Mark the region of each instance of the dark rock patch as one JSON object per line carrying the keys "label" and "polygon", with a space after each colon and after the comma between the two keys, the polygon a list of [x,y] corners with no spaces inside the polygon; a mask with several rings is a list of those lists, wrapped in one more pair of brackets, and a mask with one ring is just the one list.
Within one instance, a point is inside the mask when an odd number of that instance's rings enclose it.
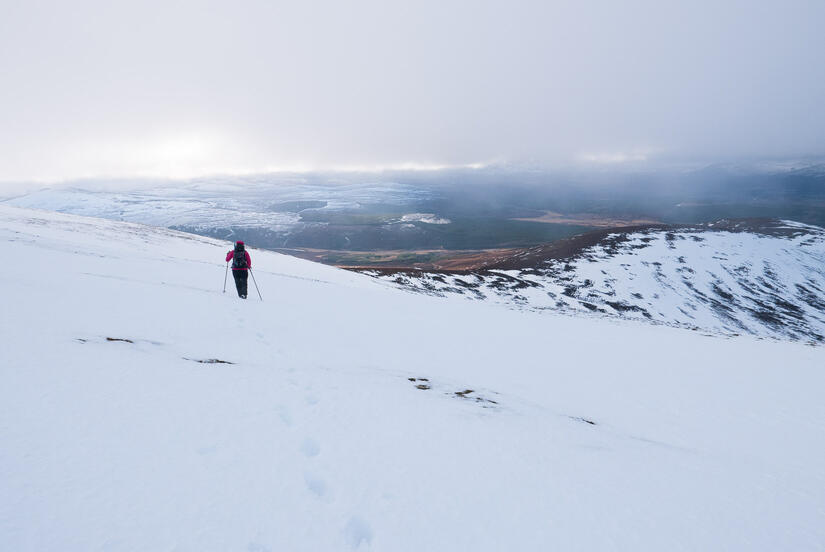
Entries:
{"label": "dark rock patch", "polygon": [[208,359],[198,359],[183,357],[186,360],[204,364],[236,364],[232,362],[219,359],[212,358]]}
{"label": "dark rock patch", "polygon": [[498,403],[492,399],[488,399],[482,396],[474,395],[475,391],[471,389],[466,389],[462,391],[455,392],[454,395],[459,397],[463,399],[470,400],[479,403],[487,403],[497,405]]}

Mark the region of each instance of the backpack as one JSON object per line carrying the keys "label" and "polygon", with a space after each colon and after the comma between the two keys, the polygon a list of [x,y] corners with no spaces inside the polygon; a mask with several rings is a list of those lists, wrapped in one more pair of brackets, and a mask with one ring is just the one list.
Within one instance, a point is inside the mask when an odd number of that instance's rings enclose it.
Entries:
{"label": "backpack", "polygon": [[232,265],[233,269],[244,269],[248,268],[245,251],[243,245],[236,245],[234,250],[233,261]]}

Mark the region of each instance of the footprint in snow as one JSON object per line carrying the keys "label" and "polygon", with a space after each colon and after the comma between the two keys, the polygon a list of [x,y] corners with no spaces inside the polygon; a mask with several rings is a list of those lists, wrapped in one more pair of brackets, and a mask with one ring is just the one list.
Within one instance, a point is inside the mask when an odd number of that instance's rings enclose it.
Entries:
{"label": "footprint in snow", "polygon": [[293,423],[292,415],[288,408],[282,405],[277,405],[276,410],[281,420],[287,427],[292,427]]}
{"label": "footprint in snow", "polygon": [[215,453],[218,449],[217,445],[206,445],[208,446],[204,446],[197,449],[197,453],[202,456],[210,455],[211,454]]}
{"label": "footprint in snow", "polygon": [[320,452],[320,444],[313,439],[308,438],[303,441],[301,446],[301,450],[304,455],[308,458],[310,458],[318,456]]}
{"label": "footprint in snow", "polygon": [[358,549],[363,545],[369,546],[373,538],[373,533],[369,524],[362,518],[358,516],[352,516],[347,523],[343,531],[346,542],[353,549]]}
{"label": "footprint in snow", "polygon": [[323,498],[327,493],[327,484],[322,478],[308,471],[304,473],[304,478],[307,489],[319,498]]}

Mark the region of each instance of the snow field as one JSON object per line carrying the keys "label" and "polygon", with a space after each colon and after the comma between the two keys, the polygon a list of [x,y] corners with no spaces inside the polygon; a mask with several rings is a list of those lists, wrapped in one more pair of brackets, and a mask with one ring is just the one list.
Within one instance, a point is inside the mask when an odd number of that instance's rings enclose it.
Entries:
{"label": "snow field", "polygon": [[[268,252],[252,251],[253,268],[265,302],[235,298],[231,276],[222,295],[226,243],[155,228],[0,206],[2,257],[25,266],[0,272],[0,284],[6,292],[0,327],[0,547],[9,550],[550,550],[821,550],[825,544],[825,380],[823,348],[792,343],[710,338],[671,328],[513,311],[498,305],[409,294],[371,278]],[[196,362],[214,358],[234,364]]]}

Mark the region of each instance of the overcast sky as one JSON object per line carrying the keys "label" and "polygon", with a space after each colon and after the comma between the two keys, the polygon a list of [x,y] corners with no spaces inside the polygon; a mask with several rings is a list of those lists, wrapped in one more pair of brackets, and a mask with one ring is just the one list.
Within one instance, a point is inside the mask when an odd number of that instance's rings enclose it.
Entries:
{"label": "overcast sky", "polygon": [[0,181],[69,179],[74,177],[147,175],[183,177],[213,173],[298,169],[447,166],[526,161],[539,164],[649,162],[671,159],[725,160],[747,156],[792,156],[825,154],[825,1],[587,1],[555,2],[411,1],[407,2],[217,1],[0,1]]}

